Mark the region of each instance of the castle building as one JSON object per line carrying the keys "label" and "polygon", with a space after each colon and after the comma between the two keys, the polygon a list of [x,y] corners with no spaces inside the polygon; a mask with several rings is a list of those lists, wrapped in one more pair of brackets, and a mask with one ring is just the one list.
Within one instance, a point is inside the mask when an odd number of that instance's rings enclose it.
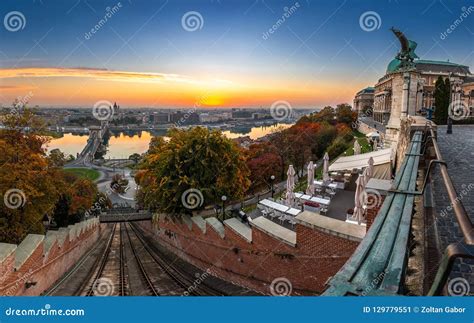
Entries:
{"label": "castle building", "polygon": [[360,114],[364,113],[366,111],[371,110],[373,109],[374,99],[374,87],[368,87],[359,91],[356,95],[354,99],[353,106],[356,111]]}
{"label": "castle building", "polygon": [[[468,66],[447,61],[422,60],[414,53],[418,43],[407,39],[403,33],[398,30],[392,28],[392,31],[399,40],[401,45],[401,50],[392,61],[388,64],[385,75],[378,80],[374,87],[373,96],[373,119],[385,125],[389,133],[391,129],[396,132],[400,124],[400,118],[417,115],[425,115],[426,111],[430,110],[434,111],[436,107],[434,97],[435,83],[439,76],[450,79],[453,93],[452,100],[461,100],[467,111],[466,117],[473,117],[474,87],[474,76],[470,71]],[[354,100],[354,106],[359,112],[369,101],[369,93],[364,93],[365,88],[357,93]]]}

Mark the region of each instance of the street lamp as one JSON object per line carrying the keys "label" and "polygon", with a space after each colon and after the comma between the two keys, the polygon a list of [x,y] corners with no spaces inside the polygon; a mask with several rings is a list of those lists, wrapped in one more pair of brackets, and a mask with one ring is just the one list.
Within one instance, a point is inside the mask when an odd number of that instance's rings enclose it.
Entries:
{"label": "street lamp", "polygon": [[270,178],[271,180],[271,197],[273,200],[274,194],[274,184],[275,176],[273,175],[272,174]]}
{"label": "street lamp", "polygon": [[222,201],[222,221],[224,221],[225,217],[225,201],[227,200],[227,196],[226,195],[222,195],[221,199]]}
{"label": "street lamp", "polygon": [[42,221],[44,228],[46,232],[49,230],[50,221],[49,217],[45,214],[43,217]]}

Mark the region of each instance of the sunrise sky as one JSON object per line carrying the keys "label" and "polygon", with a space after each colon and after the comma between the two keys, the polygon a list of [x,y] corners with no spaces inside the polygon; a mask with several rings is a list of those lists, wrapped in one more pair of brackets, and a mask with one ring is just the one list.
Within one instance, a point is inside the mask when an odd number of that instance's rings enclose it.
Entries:
{"label": "sunrise sky", "polygon": [[[117,101],[124,107],[190,107],[199,102],[204,107],[267,107],[277,100],[289,101],[294,107],[315,107],[351,101],[357,91],[376,82],[384,73],[388,63],[398,51],[398,42],[389,30],[392,25],[404,31],[409,38],[418,42],[417,54],[424,59],[448,60],[473,67],[474,56],[474,12],[444,40],[440,36],[469,6],[469,2],[457,1],[448,8],[440,1],[406,1],[402,0],[354,1],[336,0],[332,1],[192,0],[157,1],[137,0],[108,1],[96,0],[2,0],[0,4],[0,84],[0,103],[4,106],[11,104],[15,98],[28,96],[30,105],[72,107],[89,107],[99,100]],[[379,27],[369,32],[361,28],[359,17],[370,10],[380,15]],[[7,16],[15,10],[25,16],[21,26],[7,25]],[[191,11],[198,12],[198,28],[182,19]],[[286,12],[288,17],[273,33],[264,35]],[[94,34],[90,31],[100,24]],[[108,12],[106,23],[101,22]]]}

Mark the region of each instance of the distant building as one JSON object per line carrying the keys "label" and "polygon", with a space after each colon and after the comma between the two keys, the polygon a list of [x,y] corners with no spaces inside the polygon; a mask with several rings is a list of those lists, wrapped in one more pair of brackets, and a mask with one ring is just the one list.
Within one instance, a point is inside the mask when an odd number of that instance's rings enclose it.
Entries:
{"label": "distant building", "polygon": [[170,115],[170,113],[153,113],[149,115],[150,123],[151,124],[167,124],[171,122]]}
{"label": "distant building", "polygon": [[186,125],[191,125],[198,124],[200,123],[199,116],[196,111],[192,110],[188,111],[178,111],[170,115],[170,122],[179,126]]}
{"label": "distant building", "polygon": [[373,108],[374,100],[374,94],[375,88],[373,87],[367,87],[357,92],[357,93],[354,99],[353,105],[353,109],[357,111],[360,115],[361,114],[365,111],[374,109]]}
{"label": "distant building", "polygon": [[252,112],[247,110],[239,109],[233,109],[232,112],[232,119],[251,119],[252,117]]}
{"label": "distant building", "polygon": [[269,113],[263,112],[254,112],[256,113],[252,113],[252,119],[257,120],[262,119],[266,119],[271,118],[271,115]]}

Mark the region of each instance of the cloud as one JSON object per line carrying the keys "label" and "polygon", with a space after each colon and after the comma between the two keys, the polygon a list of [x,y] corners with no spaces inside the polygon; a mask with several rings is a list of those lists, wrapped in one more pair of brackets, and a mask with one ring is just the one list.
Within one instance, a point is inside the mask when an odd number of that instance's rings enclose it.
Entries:
{"label": "cloud", "polygon": [[[0,69],[0,79],[19,78],[41,78],[64,77],[90,78],[98,80],[129,82],[160,82],[165,81],[200,84],[203,81],[194,79],[190,77],[176,74],[153,73],[139,72],[134,72],[120,71],[96,68],[78,67],[70,68],[58,67],[23,67],[21,68],[10,68]],[[224,82],[222,79],[217,82]]]}
{"label": "cloud", "polygon": [[26,90],[34,88],[32,87],[25,86],[9,85],[0,85],[0,90],[5,90],[3,91],[12,90]]}

